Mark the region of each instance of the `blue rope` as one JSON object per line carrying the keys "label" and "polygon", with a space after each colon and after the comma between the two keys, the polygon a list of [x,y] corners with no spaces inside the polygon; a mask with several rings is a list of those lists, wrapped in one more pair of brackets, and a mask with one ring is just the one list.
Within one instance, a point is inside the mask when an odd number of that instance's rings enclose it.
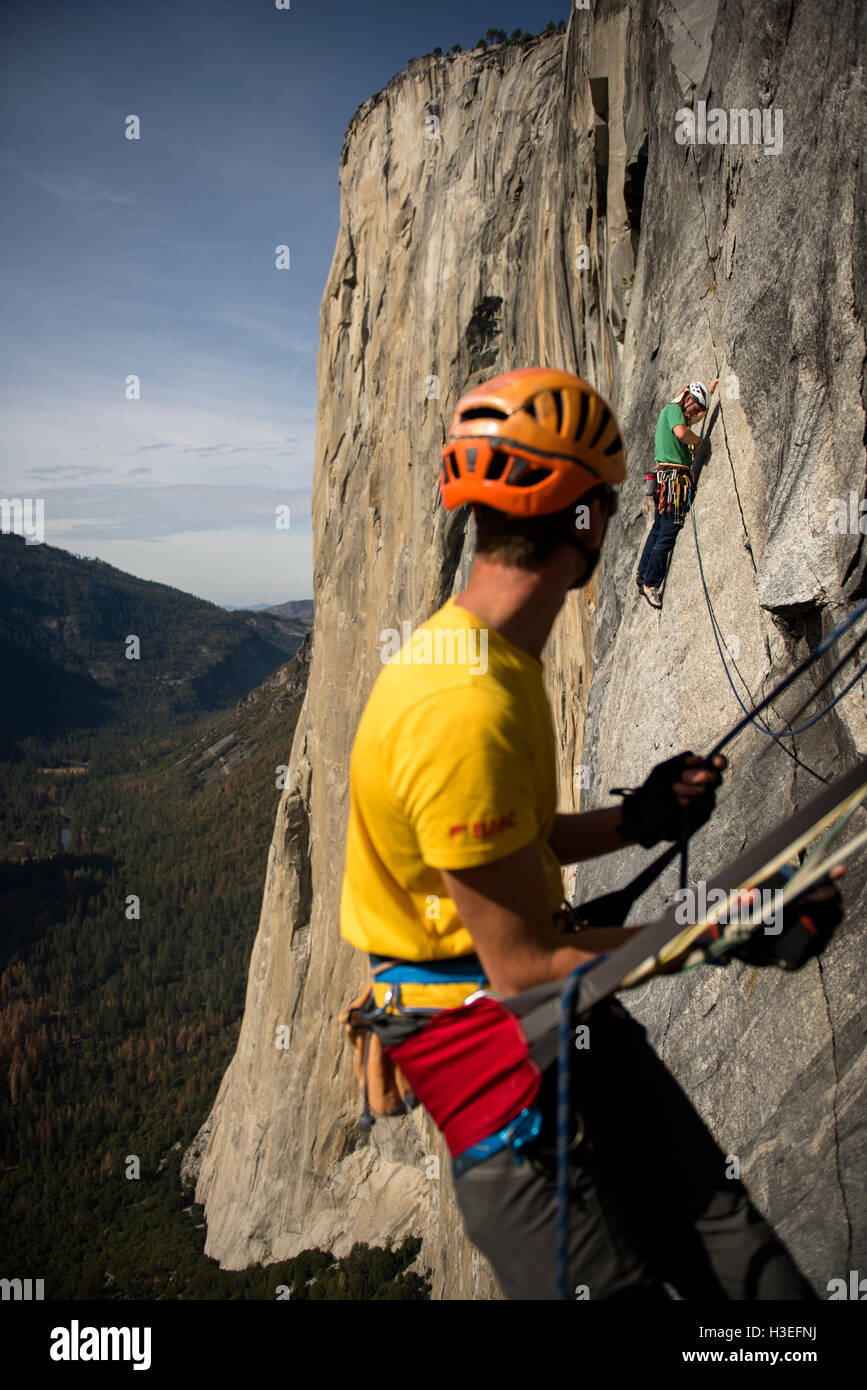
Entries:
{"label": "blue rope", "polygon": [[578,967],[569,976],[561,998],[561,1014],[558,1038],[556,1166],[557,1178],[557,1215],[556,1288],[557,1300],[564,1301],[567,1297],[569,1197],[569,1134],[571,1111],[570,1099],[572,1016],[581,976],[605,959],[609,953],[603,953]]}
{"label": "blue rope", "polygon": [[[576,969],[569,976],[561,998],[561,1012],[558,1036],[556,1162],[557,1193],[556,1260],[556,1294],[559,1302],[567,1299],[569,1205],[569,1135],[571,1115],[571,1049],[573,1012],[581,975],[608,957],[605,952]],[[792,737],[806,730],[823,717],[840,701],[867,670],[867,661],[834,699],[802,726],[779,734],[774,732],[745,705],[731,677],[719,637],[718,627],[704,574],[693,507],[689,506],[702,585],[716,643],[728,681],[741,709],[755,727],[779,743],[782,737]],[[866,600],[828,637],[802,666],[809,664],[827,649],[867,608]],[[689,837],[688,808],[685,808],[680,839],[680,885],[686,887]],[[738,669],[738,674],[756,707],[748,685]],[[694,481],[691,477],[690,502],[694,499]],[[731,733],[717,747],[716,752],[729,741]],[[703,440],[705,421],[700,434]]]}
{"label": "blue rope", "polygon": [[852,678],[836,696],[825,707],[803,724],[790,731],[780,732],[773,737],[792,737],[808,729],[831,710],[867,672],[867,661],[856,672]]}
{"label": "blue rope", "polygon": [[[848,692],[867,671],[866,661],[839,693],[822,709],[803,724],[793,729],[775,732],[761,720],[755,717],[750,717],[750,722],[761,732],[777,741],[782,738],[791,738],[805,731],[828,713]],[[694,509],[690,513],[702,586],[712,624],[713,633],[727,679],[738,703],[746,715],[752,716],[752,712],[744,703],[731,677],[719,637],[718,627],[705,578],[697,533]],[[749,694],[749,687],[738,669],[739,674]]]}

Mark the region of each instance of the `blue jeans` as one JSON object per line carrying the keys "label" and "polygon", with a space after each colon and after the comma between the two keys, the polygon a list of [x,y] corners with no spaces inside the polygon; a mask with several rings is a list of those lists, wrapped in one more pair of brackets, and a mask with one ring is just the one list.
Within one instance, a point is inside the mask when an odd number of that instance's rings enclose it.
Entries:
{"label": "blue jeans", "polygon": [[657,510],[654,514],[654,520],[642,553],[637,572],[644,576],[644,583],[653,588],[659,588],[665,575],[669,556],[674,546],[680,526],[676,524],[670,512],[661,512]]}

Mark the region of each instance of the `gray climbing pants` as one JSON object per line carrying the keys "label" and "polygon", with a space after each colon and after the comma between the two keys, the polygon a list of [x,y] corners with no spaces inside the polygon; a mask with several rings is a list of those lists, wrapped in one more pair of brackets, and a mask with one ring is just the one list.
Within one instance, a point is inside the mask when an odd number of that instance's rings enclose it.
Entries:
{"label": "gray climbing pants", "polygon": [[[732,1166],[679,1086],[646,1041],[646,1031],[615,1000],[605,1000],[589,1014],[589,1048],[572,1052],[570,1176],[571,1182],[567,1298],[606,1300],[669,1299],[668,1285],[684,1300],[813,1300],[817,1297],[768,1223],[753,1206],[742,1182],[725,1174]],[[556,1298],[556,1064],[546,1069],[538,1099],[544,1123],[539,1137],[523,1149],[520,1164],[508,1148],[469,1169],[453,1183],[468,1237],[490,1261],[506,1298],[533,1300]]]}

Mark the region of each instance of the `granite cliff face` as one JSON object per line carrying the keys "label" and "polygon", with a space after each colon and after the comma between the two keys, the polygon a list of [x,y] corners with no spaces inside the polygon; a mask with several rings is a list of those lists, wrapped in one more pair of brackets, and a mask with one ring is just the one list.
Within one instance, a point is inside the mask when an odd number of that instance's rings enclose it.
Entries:
{"label": "granite cliff face", "polygon": [[[588,376],[619,409],[631,471],[597,582],[568,601],[545,653],[565,808],[606,803],[610,786],[638,783],[656,761],[683,747],[706,749],[740,713],[713,638],[689,523],[674,553],[661,615],[639,598],[632,576],[647,525],[640,490],[658,409],[693,375],[722,378],[695,510],[705,572],[723,638],[756,699],[867,589],[864,535],[828,531],[829,499],[864,495],[865,414],[863,93],[856,76],[864,55],[865,9],[852,3],[729,3],[598,0],[593,10],[574,10],[566,35],[412,63],[354,115],[342,153],[340,231],[321,310],[314,513],[316,610],[309,683],[274,833],[239,1045],[205,1130],[197,1196],[206,1206],[209,1254],[231,1269],[321,1245],[343,1254],[352,1243],[421,1232],[436,1297],[498,1297],[491,1271],[463,1237],[438,1136],[420,1114],[358,1134],[355,1082],[335,1014],[362,986],[365,965],[337,934],[349,759],[354,728],[380,666],[380,633],[422,620],[462,584],[471,559],[464,517],[438,507],[438,456],[456,399],[467,386],[514,365],[548,362]],[[851,871],[847,896],[852,915],[823,959],[792,978],[734,967],[655,982],[625,997],[818,1288],[866,1262],[864,1197],[855,1186],[865,1147],[864,872]],[[774,743],[751,729],[732,750],[733,769],[712,824],[693,842],[692,880],[717,867],[818,785]],[[677,111],[698,105],[783,111],[783,148],[772,154],[756,143],[678,144]],[[832,714],[792,741],[799,757],[828,778],[867,746],[862,687]],[[584,871],[572,891],[582,898],[624,881],[647,857],[636,850]],[[675,884],[668,877],[630,919],[654,916]],[[776,711],[775,728],[793,713],[804,689]],[[275,1047],[276,1028],[289,1025],[289,1049]]]}

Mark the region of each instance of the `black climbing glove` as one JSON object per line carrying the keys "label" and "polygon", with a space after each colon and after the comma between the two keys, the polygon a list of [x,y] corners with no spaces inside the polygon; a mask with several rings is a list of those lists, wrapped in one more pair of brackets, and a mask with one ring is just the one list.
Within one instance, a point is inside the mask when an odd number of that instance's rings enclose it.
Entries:
{"label": "black climbing glove", "polygon": [[644,848],[650,848],[662,840],[679,840],[684,822],[684,813],[688,813],[688,826],[690,835],[707,822],[715,807],[715,788],[722,782],[719,770],[708,765],[706,769],[714,773],[715,781],[686,808],[678,802],[672,789],[687,769],[687,759],[695,755],[688,751],[656,765],[639,789],[612,789],[612,794],[623,795],[624,826],[619,828],[622,838],[636,839]]}
{"label": "black climbing glove", "polygon": [[[843,917],[842,901],[835,882],[826,876],[817,882],[808,893],[801,894],[785,904],[782,913],[782,931],[770,933],[760,924],[746,941],[732,947],[726,954],[754,966],[775,965],[787,971],[796,971],[823,951]],[[781,889],[791,874],[790,870],[774,876],[761,886],[766,889]],[[775,928],[779,923],[767,921],[765,925]],[[717,959],[725,964],[725,957]]]}

